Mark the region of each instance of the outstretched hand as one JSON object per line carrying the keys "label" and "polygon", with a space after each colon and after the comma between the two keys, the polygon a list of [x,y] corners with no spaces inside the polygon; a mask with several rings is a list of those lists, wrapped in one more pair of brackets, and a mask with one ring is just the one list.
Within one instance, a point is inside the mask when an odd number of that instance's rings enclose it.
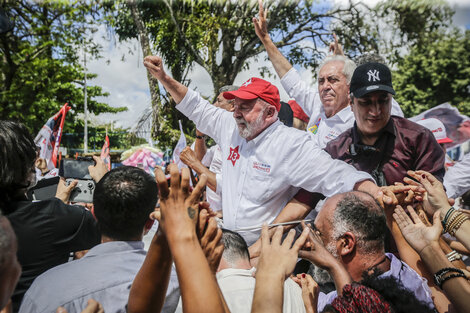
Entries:
{"label": "outstretched hand", "polygon": [[[441,182],[437,179],[429,172],[418,170],[420,171],[409,171],[406,173],[418,181],[420,185],[424,188],[426,192],[423,203],[425,209],[428,214],[434,214],[437,210],[442,209],[446,209],[450,207],[449,200]],[[409,178],[405,178],[404,181],[417,184],[414,182]]]}
{"label": "outstretched hand", "polygon": [[433,225],[430,227],[426,226],[411,206],[408,206],[407,209],[410,214],[411,219],[406,213],[402,207],[398,205],[393,216],[397,223],[404,237],[411,247],[419,253],[426,247],[439,240],[439,238],[442,232],[442,226],[440,220],[439,211],[435,211],[433,218]]}
{"label": "outstretched hand", "polygon": [[263,44],[271,39],[268,31],[267,22],[267,11],[264,10],[262,0],[258,0],[259,8],[259,12],[258,17],[259,18],[253,17],[253,22],[255,30],[255,32],[258,37]]}
{"label": "outstretched hand", "polygon": [[[258,264],[257,274],[261,273],[269,275],[278,275],[283,276],[284,279],[290,276],[295,267],[298,257],[299,250],[304,244],[307,239],[309,230],[305,228],[296,241],[293,243],[295,235],[295,230],[291,229],[282,243],[281,243],[283,232],[283,228],[278,226],[271,239],[267,225],[263,225],[261,236],[261,253]],[[273,260],[277,260],[274,263]]]}
{"label": "outstretched hand", "polygon": [[170,164],[168,168],[170,175],[170,181],[171,187],[168,187],[166,178],[161,168],[156,168],[155,173],[156,181],[159,187],[160,203],[160,224],[169,242],[175,240],[186,240],[196,238],[196,225],[198,220],[199,206],[199,199],[207,180],[206,175],[201,175],[198,183],[191,193],[189,183],[190,177],[189,168],[183,168],[180,175],[178,167],[174,164]]}

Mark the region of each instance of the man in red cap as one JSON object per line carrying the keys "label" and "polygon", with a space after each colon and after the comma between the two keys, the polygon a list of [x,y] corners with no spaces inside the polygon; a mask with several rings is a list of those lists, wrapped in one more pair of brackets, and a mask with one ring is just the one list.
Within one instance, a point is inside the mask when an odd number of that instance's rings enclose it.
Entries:
{"label": "man in red cap", "polygon": [[[277,118],[280,102],[277,88],[265,80],[252,78],[245,82],[237,91],[225,92],[223,97],[235,100],[233,113],[215,107],[205,100],[197,93],[176,81],[164,72],[161,58],[156,56],[147,56],[144,60],[144,64],[153,76],[159,80],[175,101],[178,109],[195,123],[197,128],[214,139],[220,145],[222,153],[222,181],[217,180],[217,190],[221,189],[223,218],[225,228],[239,232],[250,245],[259,238],[261,224],[265,222],[270,223],[279,215],[287,202],[301,187],[311,192],[320,192],[327,196],[354,189],[365,190],[374,194],[380,193],[378,187],[372,182],[369,174],[358,171],[344,162],[332,159],[326,152],[318,148],[307,133],[283,125]],[[301,218],[290,214],[289,219],[278,222]]]}

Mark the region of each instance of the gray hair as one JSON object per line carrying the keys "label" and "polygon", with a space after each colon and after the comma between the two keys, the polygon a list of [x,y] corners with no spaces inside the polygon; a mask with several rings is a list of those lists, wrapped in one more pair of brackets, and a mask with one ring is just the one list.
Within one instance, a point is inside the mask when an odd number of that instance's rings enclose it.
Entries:
{"label": "gray hair", "polygon": [[345,75],[347,82],[347,84],[350,84],[355,68],[356,70],[356,65],[352,60],[345,56],[341,55],[331,55],[326,57],[320,65],[318,69],[318,75],[322,68],[322,67],[327,64],[334,61],[338,61],[343,62],[344,66],[342,71],[343,75]]}
{"label": "gray hair", "polygon": [[225,92],[234,91],[239,89],[239,86],[233,85],[226,85],[222,87],[219,90],[219,94]]}
{"label": "gray hair", "polygon": [[[384,248],[385,235],[387,228],[385,214],[377,201],[369,194],[365,192],[349,192],[345,195],[343,199],[339,201],[334,212],[332,221],[333,231],[333,239],[337,240],[343,236],[347,232],[353,233],[356,237],[357,246],[364,254],[381,252]],[[363,194],[359,197],[358,193]]]}
{"label": "gray hair", "polygon": [[221,240],[224,246],[224,248],[222,256],[228,264],[229,263],[233,268],[239,260],[245,260],[249,261],[250,259],[248,248],[246,242],[241,235],[235,232],[226,229],[222,229],[222,236]]}
{"label": "gray hair", "polygon": [[385,58],[378,54],[373,52],[369,52],[371,53],[365,53],[359,56],[355,59],[356,65],[359,66],[368,63],[378,63],[386,65],[386,62]]}

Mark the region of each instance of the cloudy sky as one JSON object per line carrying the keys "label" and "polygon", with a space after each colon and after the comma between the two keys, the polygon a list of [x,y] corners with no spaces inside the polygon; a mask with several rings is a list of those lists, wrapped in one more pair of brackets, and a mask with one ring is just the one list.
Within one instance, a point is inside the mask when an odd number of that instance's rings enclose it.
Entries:
{"label": "cloudy sky", "polygon": [[[94,37],[103,44],[103,58],[89,62],[87,67],[90,72],[98,74],[97,78],[92,80],[89,84],[95,84],[100,86],[111,95],[100,100],[113,106],[127,106],[129,111],[116,114],[101,114],[96,118],[106,124],[114,121],[116,126],[132,128],[143,113],[150,105],[150,97],[146,71],[142,63],[142,54],[139,43],[135,40],[126,42],[116,42],[101,39],[108,36],[107,30],[103,27]],[[208,84],[211,80],[207,72],[200,67],[196,65],[188,77],[192,80],[191,88],[196,89],[204,96],[212,98],[212,84]],[[449,1],[456,11],[453,23],[459,27],[470,28],[470,0],[453,0]],[[239,85],[252,76],[259,76],[258,68],[266,66],[275,74],[270,61],[264,61],[266,55],[262,53],[255,65],[250,70],[239,73],[234,83]],[[301,74],[306,82],[314,84],[310,70],[301,70]],[[288,101],[288,97],[283,89],[279,87],[282,100]],[[275,75],[270,79],[275,85],[280,86],[279,78]],[[374,5],[378,0],[366,0],[367,5]],[[337,0],[342,2],[345,0]]]}

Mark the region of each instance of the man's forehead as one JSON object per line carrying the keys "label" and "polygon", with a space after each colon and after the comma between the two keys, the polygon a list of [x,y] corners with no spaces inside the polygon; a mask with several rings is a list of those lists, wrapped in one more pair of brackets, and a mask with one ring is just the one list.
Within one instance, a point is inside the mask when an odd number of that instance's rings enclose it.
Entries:
{"label": "man's forehead", "polygon": [[257,102],[258,98],[249,100],[239,98],[235,98],[235,103],[236,105],[253,106]]}
{"label": "man's forehead", "polygon": [[359,98],[360,99],[368,99],[376,97],[382,98],[386,98],[390,96],[392,96],[389,92],[385,91],[373,91],[375,92],[371,92]]}
{"label": "man's forehead", "polygon": [[320,77],[335,76],[344,76],[343,71],[344,66],[344,62],[336,60],[335,61],[331,61],[325,64],[320,70],[319,75]]}

